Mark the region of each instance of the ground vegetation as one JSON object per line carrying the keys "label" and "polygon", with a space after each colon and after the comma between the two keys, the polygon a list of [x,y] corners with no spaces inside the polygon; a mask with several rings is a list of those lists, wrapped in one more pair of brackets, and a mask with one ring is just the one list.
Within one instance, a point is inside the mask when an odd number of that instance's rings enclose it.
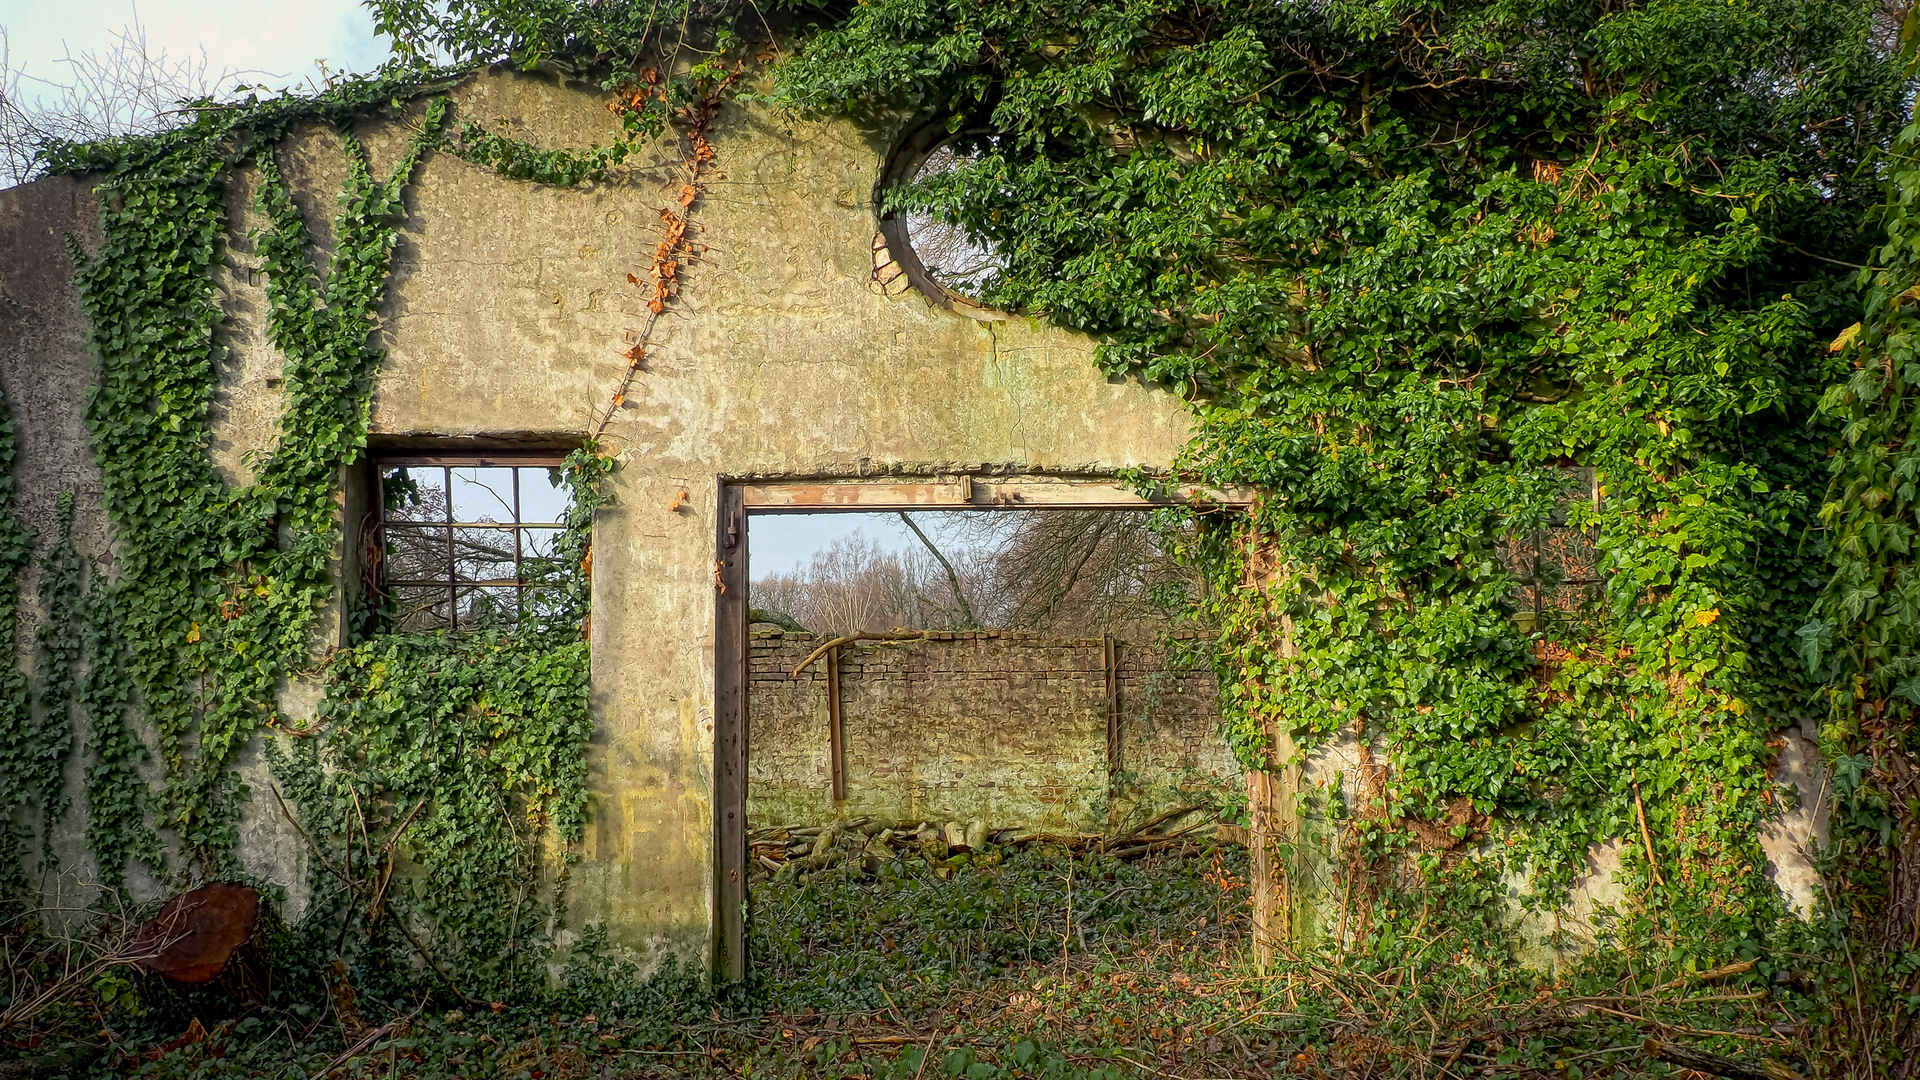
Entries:
{"label": "ground vegetation", "polygon": [[[494,1070],[582,1071],[580,1047],[631,1038],[666,1069],[734,1067],[983,1076],[1187,1068],[1112,1055],[1226,1036],[1167,1027],[1235,993],[1233,1067],[1317,1071],[1768,1074],[1913,1075],[1920,1066],[1915,844],[1908,358],[1912,292],[1911,53],[1882,4],[1857,1],[1326,0],[1246,6],[1094,0],[1012,5],[916,0],[778,7],[612,0],[514,5],[375,0],[402,63],[324,91],[196,110],[164,133],[41,147],[41,162],[101,187],[101,245],[75,252],[102,372],[87,414],[118,544],[111,570],[50,558],[48,573],[82,578],[82,657],[49,640],[50,687],[0,670],[0,762],[17,821],[62,810],[44,775],[74,749],[30,702],[84,716],[89,838],[104,877],[232,875],[240,749],[268,735],[288,814],[314,845],[325,918],[275,938],[291,999],[168,1047],[147,1027],[153,1075]],[[1103,370],[1180,393],[1196,418],[1179,479],[1260,493],[1244,520],[1198,522],[1176,553],[1207,577],[1193,615],[1216,629],[1228,737],[1253,769],[1348,738],[1369,764],[1357,798],[1325,795],[1351,885],[1334,932],[1263,975],[1246,972],[1229,937],[1168,959],[1177,1010],[1157,996],[1130,1014],[1149,1032],[1081,1043],[1071,1027],[1126,996],[1072,925],[1073,881],[1124,892],[1129,870],[1072,861],[987,867],[952,892],[955,915],[982,904],[983,937],[954,926],[905,950],[1005,1010],[1020,990],[980,979],[1036,962],[992,942],[996,910],[1064,927],[1046,1039],[953,1040],[951,1013],[893,1003],[896,1043],[862,1043],[782,1020],[831,998],[873,1012],[903,977],[886,959],[903,939],[833,948],[762,937],[772,972],[797,955],[875,956],[832,980],[761,983],[722,1009],[668,972],[648,981],[583,938],[564,956],[547,951],[581,811],[586,651],[564,627],[512,638],[380,635],[328,660],[325,723],[303,728],[277,705],[332,588],[336,477],[363,452],[378,341],[371,327],[420,159],[446,148],[528,182],[586,183],[642,139],[678,139],[692,171],[652,267],[634,278],[655,317],[673,303],[717,115],[747,89],[796,115],[845,115],[879,132],[938,118],[964,163],[888,194],[891,207],[939,216],[999,253],[978,299],[1093,335]],[[212,275],[236,171],[256,173],[272,341],[289,359],[281,440],[243,487],[212,469],[207,424],[220,353]],[[623,121],[622,142],[556,154],[456,122],[432,60],[554,67],[601,80]],[[1787,913],[1754,837],[1781,802],[1767,769],[1782,734],[1816,727],[1837,781],[1834,863],[1810,923]],[[78,1024],[136,1009],[167,1021],[218,1010],[192,998],[156,1005],[111,964],[76,982],[23,897],[36,863],[27,832],[10,830],[8,947],[32,985],[71,985]],[[1624,902],[1585,961],[1543,977],[1524,964],[1513,905],[1554,906],[1599,841],[1622,836]],[[338,124],[348,165],[324,276],[274,157],[294,124]],[[1510,542],[1553,527],[1591,538],[1596,598],[1524,620]],[[886,933],[895,901],[926,910],[923,875],[843,878],[865,898],[847,934]],[[593,449],[600,419],[567,469],[579,482],[573,547],[584,583],[590,517],[611,462]],[[396,167],[377,176],[349,128],[370,117],[403,117],[414,135]],[[30,540],[0,506],[0,625],[13,623]],[[408,881],[514,898],[514,913],[409,908]],[[826,878],[760,897],[768,911],[854,911]],[[431,736],[429,729],[491,740],[484,770]],[[159,785],[146,792],[131,724],[152,735]],[[1221,900],[1191,883],[1147,915]],[[566,966],[575,997],[544,997],[546,963]],[[600,1004],[633,1026],[600,1041]],[[556,1014],[599,1040],[549,1038]],[[1190,969],[1226,957],[1204,995]],[[304,1048],[330,1022],[340,1050]]]}

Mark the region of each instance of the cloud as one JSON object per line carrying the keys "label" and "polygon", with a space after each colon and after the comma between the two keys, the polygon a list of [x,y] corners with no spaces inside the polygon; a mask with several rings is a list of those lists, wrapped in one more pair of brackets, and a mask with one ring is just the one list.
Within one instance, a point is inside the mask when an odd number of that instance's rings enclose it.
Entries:
{"label": "cloud", "polygon": [[176,59],[204,54],[210,71],[234,70],[248,73],[248,80],[278,87],[300,85],[317,76],[316,61],[323,59],[332,70],[369,70],[385,58],[385,49],[372,33],[371,21],[357,0],[302,0],[298,3],[261,4],[256,0],[147,0],[91,5],[83,3],[50,3],[45,0],[0,0],[0,22],[7,30],[10,64],[40,78],[59,81],[63,55],[106,49],[114,31],[138,21],[144,28],[150,51]]}

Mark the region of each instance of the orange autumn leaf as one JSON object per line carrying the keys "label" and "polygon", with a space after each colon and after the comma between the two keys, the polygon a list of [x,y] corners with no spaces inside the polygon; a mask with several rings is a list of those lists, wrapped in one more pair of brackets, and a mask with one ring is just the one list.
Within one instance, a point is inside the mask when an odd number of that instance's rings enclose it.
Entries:
{"label": "orange autumn leaf", "polygon": [[1717,608],[1712,609],[1708,609],[1697,612],[1694,617],[1697,624],[1702,626],[1709,625],[1718,619],[1720,613]]}
{"label": "orange autumn leaf", "polygon": [[662,300],[656,298],[648,303],[649,311],[654,314],[659,314],[663,312],[664,308],[664,304]]}

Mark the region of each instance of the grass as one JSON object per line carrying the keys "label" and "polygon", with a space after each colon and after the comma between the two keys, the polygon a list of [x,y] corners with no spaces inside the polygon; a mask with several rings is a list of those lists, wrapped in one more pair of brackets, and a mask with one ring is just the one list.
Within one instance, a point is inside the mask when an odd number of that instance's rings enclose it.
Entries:
{"label": "grass", "polygon": [[1726,1060],[1793,1059],[1791,1003],[1746,972],[1674,980],[1599,967],[1557,981],[1517,972],[1495,943],[1417,923],[1380,927],[1340,956],[1294,957],[1264,976],[1249,968],[1245,853],[1239,849],[1191,847],[1130,860],[1035,847],[940,864],[912,855],[870,868],[854,863],[755,884],[751,944],[755,974],[748,985],[712,995],[685,971],[637,979],[588,937],[554,991],[541,1000],[502,1005],[438,1001],[425,980],[406,997],[359,1003],[360,1022],[325,992],[282,984],[266,1005],[240,1010],[143,986],[137,994],[79,1001],[54,1025],[9,1047],[21,1060],[68,1061],[25,1076],[373,1078],[523,1077],[532,1080],[693,1077],[1045,1078],[1303,1076],[1666,1076],[1676,1068],[1651,1056],[1648,1039]]}

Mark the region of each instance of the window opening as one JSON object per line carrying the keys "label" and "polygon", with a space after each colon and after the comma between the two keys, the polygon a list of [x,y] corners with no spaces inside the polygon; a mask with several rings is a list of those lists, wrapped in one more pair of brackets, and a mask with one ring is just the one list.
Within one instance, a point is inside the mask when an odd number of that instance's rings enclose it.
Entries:
{"label": "window opening", "polygon": [[570,504],[557,455],[391,458],[376,460],[380,585],[388,623],[393,629],[467,631],[513,627],[558,616],[565,610],[568,568],[559,548]]}
{"label": "window opening", "polygon": [[991,141],[972,134],[952,135],[944,124],[936,122],[911,133],[897,147],[884,170],[876,196],[881,205],[880,230],[892,255],[916,290],[943,307],[977,319],[999,319],[1005,315],[982,305],[980,299],[1007,269],[1007,258],[994,239],[947,215],[935,211],[898,205],[900,190],[920,184],[939,184],[943,177],[980,162],[982,148],[991,149]]}
{"label": "window opening", "polygon": [[1506,568],[1515,574],[1517,585],[1514,598],[1517,620],[1529,631],[1545,627],[1549,622],[1571,618],[1598,602],[1605,586],[1598,568],[1598,553],[1593,529],[1578,527],[1569,511],[1576,502],[1599,506],[1599,488],[1592,468],[1568,468],[1569,489],[1544,526],[1504,540],[1498,545],[1499,557]]}
{"label": "window opening", "polygon": [[[970,301],[976,302],[1005,269],[1006,260],[992,240],[927,210],[903,210],[900,215],[910,247],[933,282]],[[963,150],[952,143],[944,143],[925,156],[911,176],[909,183],[919,183],[976,164],[979,155]]]}

